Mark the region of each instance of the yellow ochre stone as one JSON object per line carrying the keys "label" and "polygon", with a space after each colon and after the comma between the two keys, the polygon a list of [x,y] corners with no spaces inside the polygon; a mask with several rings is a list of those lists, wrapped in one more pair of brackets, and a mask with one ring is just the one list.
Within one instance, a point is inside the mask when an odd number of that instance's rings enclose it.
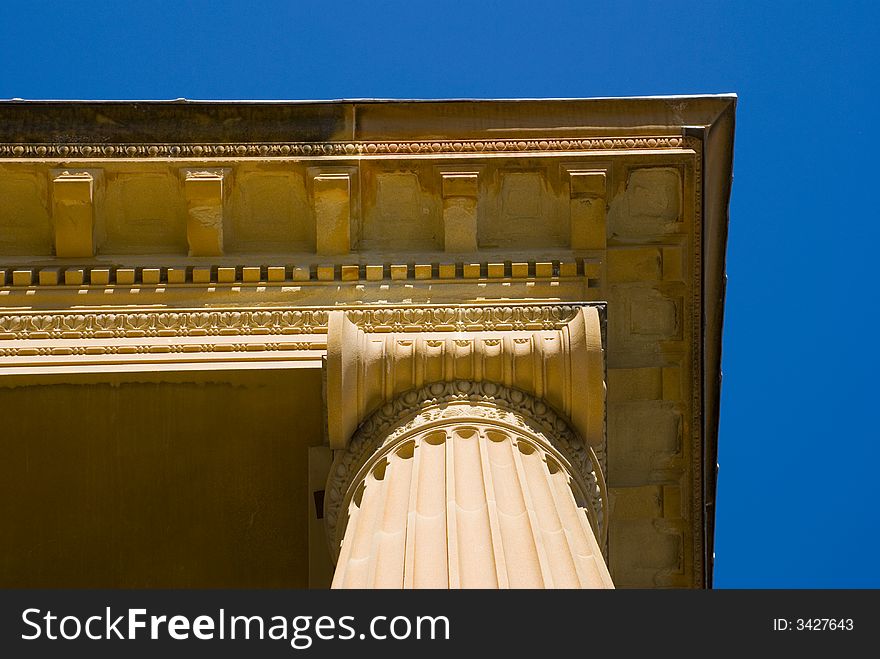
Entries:
{"label": "yellow ochre stone", "polygon": [[40,103],[0,100],[0,125],[15,126],[16,141],[0,145],[0,433],[15,438],[0,463],[0,479],[17,510],[1,519],[0,585],[12,588],[596,587],[699,588],[711,587],[724,258],[736,98],[723,95],[665,98],[484,101],[278,103]]}

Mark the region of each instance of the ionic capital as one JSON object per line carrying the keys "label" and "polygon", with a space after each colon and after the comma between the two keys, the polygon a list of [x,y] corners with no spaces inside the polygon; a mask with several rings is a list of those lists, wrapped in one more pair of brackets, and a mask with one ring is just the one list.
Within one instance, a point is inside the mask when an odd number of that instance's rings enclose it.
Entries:
{"label": "ionic capital", "polygon": [[569,321],[554,329],[538,330],[505,330],[397,332],[369,332],[351,322],[344,311],[330,312],[328,325],[327,394],[328,433],[330,446],[335,449],[344,448],[360,423],[383,405],[406,391],[416,390],[432,383],[447,383],[455,381],[488,382],[517,389],[544,401],[571,421],[572,426],[590,446],[599,446],[604,439],[605,395],[603,347],[599,308],[582,305]]}

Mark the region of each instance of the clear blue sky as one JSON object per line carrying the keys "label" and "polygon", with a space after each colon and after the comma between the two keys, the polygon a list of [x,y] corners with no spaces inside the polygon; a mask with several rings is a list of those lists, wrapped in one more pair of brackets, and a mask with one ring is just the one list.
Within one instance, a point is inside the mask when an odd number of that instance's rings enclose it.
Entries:
{"label": "clear blue sky", "polygon": [[739,96],[728,267],[715,584],[720,587],[880,587],[878,465],[878,297],[880,242],[873,126],[878,121],[879,4],[870,2],[758,2],[482,1],[192,2],[185,0],[1,3],[0,8],[0,98],[59,99],[277,99],[500,97],[575,97],[736,92]]}

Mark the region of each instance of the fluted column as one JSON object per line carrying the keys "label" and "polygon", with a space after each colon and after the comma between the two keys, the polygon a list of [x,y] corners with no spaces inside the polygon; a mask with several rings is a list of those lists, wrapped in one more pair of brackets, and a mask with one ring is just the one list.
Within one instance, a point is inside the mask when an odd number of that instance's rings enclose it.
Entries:
{"label": "fluted column", "polygon": [[337,457],[329,486],[328,516],[332,549],[339,552],[333,588],[613,588],[597,537],[605,530],[604,485],[596,456],[548,406],[520,391],[485,383],[458,382],[431,386],[389,404],[363,425],[348,449]]}

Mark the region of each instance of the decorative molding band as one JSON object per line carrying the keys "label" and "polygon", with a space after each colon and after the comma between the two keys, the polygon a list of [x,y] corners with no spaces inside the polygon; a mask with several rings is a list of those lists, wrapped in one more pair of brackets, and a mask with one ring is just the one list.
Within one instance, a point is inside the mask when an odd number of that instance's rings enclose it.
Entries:
{"label": "decorative molding band", "polygon": [[0,339],[101,339],[155,337],[269,335],[326,333],[328,311],[320,309],[284,309],[280,310],[205,310],[154,312],[97,312],[0,313]]}
{"label": "decorative molding band", "polygon": [[524,330],[560,330],[575,318],[580,308],[588,305],[584,303],[570,304],[508,305],[476,306],[465,305],[447,306],[420,306],[352,309],[346,312],[346,319],[364,332],[382,333],[387,332],[444,332]]}
{"label": "decorative molding band", "polygon": [[420,332],[490,331],[508,329],[537,330],[560,329],[574,318],[582,304],[530,304],[526,305],[480,305],[330,308],[294,307],[267,309],[183,309],[171,311],[109,311],[105,310],[65,312],[0,312],[0,340],[57,339],[116,339],[120,338],[316,334],[326,334],[330,310],[344,310],[350,322],[367,332]]}
{"label": "decorative molding band", "polygon": [[432,384],[417,390],[408,391],[382,407],[362,423],[345,450],[338,452],[331,468],[326,489],[324,516],[332,555],[337,556],[345,528],[344,514],[352,499],[355,489],[374,465],[414,436],[427,430],[452,424],[464,426],[471,424],[496,425],[520,432],[562,464],[573,479],[572,489],[586,507],[599,544],[603,546],[607,527],[607,496],[601,463],[595,452],[579,437],[566,420],[544,402],[519,390],[488,382],[456,381]]}
{"label": "decorative molding band", "polygon": [[462,280],[469,281],[492,280],[555,280],[587,277],[589,287],[599,287],[601,268],[599,261],[573,257],[563,260],[448,263],[438,262],[364,265],[360,264],[278,265],[217,265],[213,266],[159,265],[136,267],[111,267],[104,264],[68,267],[44,266],[37,267],[0,265],[0,287],[94,286],[99,287],[140,285],[149,286],[169,286],[211,284],[230,285],[297,285],[310,282],[358,282],[414,280],[435,281]]}
{"label": "decorative molding band", "polygon": [[307,342],[285,342],[247,343],[216,342],[171,344],[163,343],[104,345],[73,345],[26,347],[4,347],[0,343],[0,357],[53,357],[76,356],[136,355],[184,354],[199,353],[221,353],[225,354],[237,352],[245,353],[284,351],[326,350],[326,343],[305,341]]}
{"label": "decorative molding band", "polygon": [[14,143],[0,144],[0,158],[85,158],[98,159],[121,158],[173,158],[182,159],[205,158],[330,157],[353,158],[367,156],[456,155],[526,153],[557,153],[626,150],[660,150],[681,148],[690,139],[679,136],[658,135],[654,136],[608,137],[523,140],[519,139],[489,140],[365,142],[361,141],[333,142],[292,142],[175,144],[125,143],[120,144],[34,143]]}

